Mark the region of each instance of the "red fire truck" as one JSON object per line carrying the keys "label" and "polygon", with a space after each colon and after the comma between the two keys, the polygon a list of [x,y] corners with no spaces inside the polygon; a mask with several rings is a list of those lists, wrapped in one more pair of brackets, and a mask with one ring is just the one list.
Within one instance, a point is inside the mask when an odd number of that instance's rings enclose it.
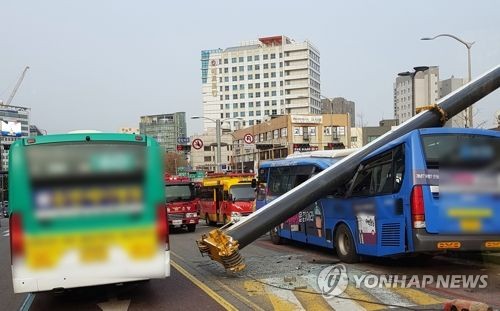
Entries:
{"label": "red fire truck", "polygon": [[255,209],[255,188],[256,182],[254,178],[254,174],[246,173],[218,173],[209,175],[204,178],[200,193],[200,216],[204,218],[207,224],[214,225],[221,222],[225,224],[231,222],[235,222],[252,213]]}
{"label": "red fire truck", "polygon": [[189,177],[169,175],[165,175],[166,189],[166,205],[169,223],[170,227],[185,228],[190,232],[194,232],[199,221],[198,212],[198,201],[195,195],[195,184],[190,181]]}

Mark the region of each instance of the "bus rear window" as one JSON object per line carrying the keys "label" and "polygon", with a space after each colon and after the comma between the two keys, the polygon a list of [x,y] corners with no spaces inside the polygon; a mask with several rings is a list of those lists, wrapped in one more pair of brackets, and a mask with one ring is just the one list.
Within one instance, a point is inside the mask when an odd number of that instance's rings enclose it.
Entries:
{"label": "bus rear window", "polygon": [[499,163],[498,158],[500,155],[500,139],[492,136],[468,134],[439,134],[437,135],[422,135],[422,141],[427,168],[432,169],[444,168],[455,169],[481,169],[498,170]]}
{"label": "bus rear window", "polygon": [[143,209],[143,189],[145,174],[145,155],[146,149],[144,144],[118,143],[61,143],[27,146],[27,167],[33,194],[33,203],[38,218],[49,218],[65,216],[75,217],[80,215],[122,212],[137,212]]}

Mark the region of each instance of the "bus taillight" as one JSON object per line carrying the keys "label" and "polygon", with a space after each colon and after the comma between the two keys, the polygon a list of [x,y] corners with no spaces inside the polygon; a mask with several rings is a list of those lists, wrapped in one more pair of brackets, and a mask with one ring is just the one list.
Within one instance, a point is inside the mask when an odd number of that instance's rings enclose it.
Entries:
{"label": "bus taillight", "polygon": [[417,229],[426,227],[425,218],[425,208],[424,203],[423,190],[422,185],[417,185],[413,187],[411,194],[410,201],[413,228]]}
{"label": "bus taillight", "polygon": [[157,233],[158,241],[161,243],[165,242],[166,250],[170,249],[169,248],[169,244],[168,246],[169,240],[168,220],[167,217],[166,208],[164,204],[160,204],[157,208],[157,218],[156,222],[157,228]]}
{"label": "bus taillight", "polygon": [[22,220],[20,215],[13,213],[9,220],[10,235],[11,255],[11,260],[15,258],[23,255],[24,251],[24,235],[22,225]]}

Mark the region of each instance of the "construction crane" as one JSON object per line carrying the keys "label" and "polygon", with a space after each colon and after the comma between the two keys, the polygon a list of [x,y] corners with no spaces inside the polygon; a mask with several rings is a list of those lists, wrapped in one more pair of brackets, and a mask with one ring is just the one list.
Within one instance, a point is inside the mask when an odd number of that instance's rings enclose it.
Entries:
{"label": "construction crane", "polygon": [[308,180],[252,214],[245,219],[228,228],[216,229],[204,235],[197,242],[200,252],[207,255],[212,259],[221,263],[229,271],[239,271],[246,268],[239,251],[266,232],[305,208],[341,185],[347,181],[364,157],[393,140],[415,129],[443,126],[448,119],[458,114],[479,100],[500,87],[500,65],[490,71],[440,100],[437,104],[425,107],[419,114],[408,120],[393,130],[387,133]]}
{"label": "construction crane", "polygon": [[28,66],[26,66],[23,71],[18,80],[7,101],[4,105],[9,106],[11,103],[19,88],[26,74],[26,73],[30,67]]}

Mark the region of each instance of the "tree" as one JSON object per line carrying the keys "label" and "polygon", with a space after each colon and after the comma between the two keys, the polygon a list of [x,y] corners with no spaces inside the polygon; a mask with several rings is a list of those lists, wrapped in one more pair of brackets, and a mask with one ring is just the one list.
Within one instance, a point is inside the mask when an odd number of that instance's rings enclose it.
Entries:
{"label": "tree", "polygon": [[177,173],[177,168],[180,167],[187,166],[187,162],[186,155],[182,153],[172,152],[167,152],[164,157],[165,169],[166,173],[168,173],[174,175]]}

